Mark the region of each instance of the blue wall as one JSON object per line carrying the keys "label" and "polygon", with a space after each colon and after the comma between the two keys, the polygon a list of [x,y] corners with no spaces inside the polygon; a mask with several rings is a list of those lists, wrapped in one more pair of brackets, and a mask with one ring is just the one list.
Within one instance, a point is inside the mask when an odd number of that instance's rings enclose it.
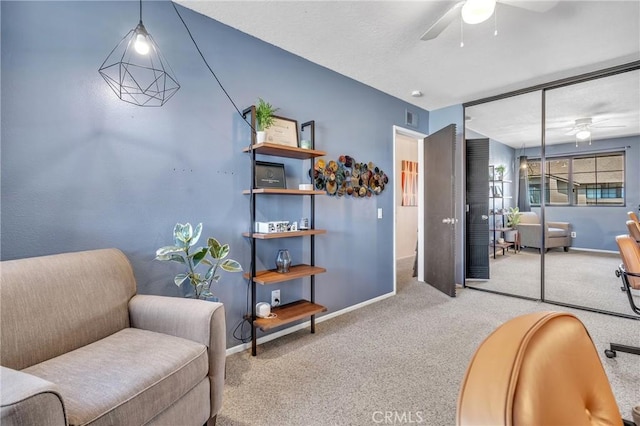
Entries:
{"label": "blue wall", "polygon": [[[204,236],[213,236],[231,245],[231,257],[240,261],[246,270],[250,267],[249,244],[240,234],[249,230],[249,198],[241,193],[250,182],[250,158],[240,151],[249,143],[250,133],[206,69],[169,2],[144,2],[144,22],[173,68],[183,88],[162,108],[141,108],[119,101],[98,74],[98,67],[118,41],[137,24],[138,2],[2,2],[2,61],[1,256],[2,260],[105,247],[120,247],[132,261],[140,293],[181,296],[171,279],[180,268],[153,260],[156,248],[171,243],[171,232],[175,222],[205,223]],[[392,176],[392,125],[404,125],[405,108],[419,113],[420,132],[428,133],[429,113],[186,9],[179,8],[203,52],[241,110],[261,97],[281,108],[278,114],[301,121],[316,120],[316,146],[327,151],[327,159],[346,153],[361,161],[372,161]],[[316,238],[316,263],[328,270],[317,278],[317,300],[335,311],[393,291],[392,219],[393,195],[391,185],[381,195],[367,199],[316,197],[316,227],[327,229],[327,234]],[[239,344],[230,334],[247,309],[247,286],[240,274],[225,274],[215,289],[227,309],[228,347]],[[298,199],[263,198],[258,205],[258,215],[271,219],[296,220],[308,214]],[[259,266],[272,267],[278,247],[288,247],[296,263],[308,255],[302,240],[259,242]],[[311,164],[285,160],[289,187],[295,187]],[[298,298],[306,287],[299,281],[279,285],[284,303]],[[268,300],[271,287],[259,289],[259,299]],[[384,219],[375,218],[378,206],[385,210]]]}

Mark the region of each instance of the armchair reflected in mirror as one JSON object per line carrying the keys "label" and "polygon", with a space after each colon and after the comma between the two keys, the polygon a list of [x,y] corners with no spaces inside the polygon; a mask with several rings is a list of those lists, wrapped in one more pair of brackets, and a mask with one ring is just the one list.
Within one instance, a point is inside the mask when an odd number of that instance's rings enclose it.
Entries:
{"label": "armchair reflected in mirror", "polygon": [[[542,247],[542,227],[538,214],[534,212],[522,212],[520,219],[520,223],[517,227],[520,237],[520,247],[535,248],[541,253]],[[571,225],[567,222],[547,222],[544,231],[545,247],[547,251],[554,248],[562,247],[566,253],[571,245]]]}

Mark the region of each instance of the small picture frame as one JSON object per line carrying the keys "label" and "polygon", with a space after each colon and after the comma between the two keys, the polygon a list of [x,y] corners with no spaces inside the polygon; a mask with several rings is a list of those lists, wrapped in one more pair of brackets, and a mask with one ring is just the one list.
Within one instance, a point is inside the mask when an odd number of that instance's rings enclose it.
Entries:
{"label": "small picture frame", "polygon": [[298,128],[297,121],[283,117],[273,116],[274,121],[272,125],[265,129],[265,142],[275,144],[284,145],[292,147],[299,147],[298,132]]}
{"label": "small picture frame", "polygon": [[254,181],[255,189],[268,188],[286,189],[286,182],[284,164],[280,163],[275,163],[260,161],[255,161]]}
{"label": "small picture frame", "polygon": [[502,189],[497,185],[493,185],[493,197],[496,198],[502,198],[503,196]]}

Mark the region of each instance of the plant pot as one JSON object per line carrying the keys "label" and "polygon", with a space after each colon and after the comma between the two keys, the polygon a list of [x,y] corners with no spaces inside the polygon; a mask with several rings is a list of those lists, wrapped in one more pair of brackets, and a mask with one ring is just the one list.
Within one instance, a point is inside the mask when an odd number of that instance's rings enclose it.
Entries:
{"label": "plant pot", "polygon": [[266,139],[266,132],[264,131],[257,131],[256,134],[256,143],[264,143]]}
{"label": "plant pot", "polygon": [[504,236],[505,241],[510,242],[515,242],[516,240],[517,234],[517,230],[508,230],[510,231],[505,231]]}

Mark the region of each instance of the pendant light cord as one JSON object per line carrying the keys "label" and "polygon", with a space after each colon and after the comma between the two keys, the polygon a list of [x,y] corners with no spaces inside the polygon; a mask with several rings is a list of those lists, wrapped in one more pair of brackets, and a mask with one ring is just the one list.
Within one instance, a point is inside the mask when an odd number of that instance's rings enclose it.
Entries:
{"label": "pendant light cord", "polygon": [[142,23],[142,0],[140,0],[139,3],[139,22]]}
{"label": "pendant light cord", "polygon": [[186,23],[179,12],[174,2],[170,1],[173,7],[184,26],[187,32],[198,52],[204,63],[208,69],[215,79],[219,86],[227,97],[237,112],[243,120],[252,130],[255,134],[256,129],[247,121],[219,79],[207,61],[200,49],[193,36]]}

